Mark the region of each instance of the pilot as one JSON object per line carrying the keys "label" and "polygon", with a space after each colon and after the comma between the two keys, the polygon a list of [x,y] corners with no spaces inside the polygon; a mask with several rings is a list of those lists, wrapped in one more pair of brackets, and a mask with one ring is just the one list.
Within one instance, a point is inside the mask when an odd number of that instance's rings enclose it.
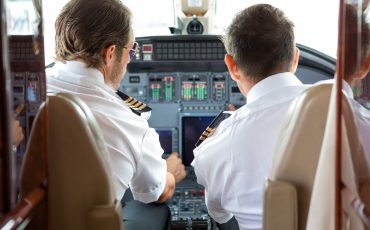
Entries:
{"label": "pilot", "polygon": [[163,152],[156,131],[148,126],[147,118],[151,108],[119,91],[118,88],[126,70],[126,66],[135,55],[138,45],[134,41],[131,11],[118,0],[71,0],[63,8],[55,22],[56,36],[56,48],[55,52],[56,63],[51,69],[47,69],[47,92],[66,92],[76,95],[88,105],[95,117],[105,140],[110,156],[110,161],[117,201],[121,199],[130,186],[134,199],[144,203],[159,202],[164,202],[171,198],[174,192],[176,182],[181,181],[185,176],[185,169],[177,153],[173,153],[165,160],[161,157]]}
{"label": "pilot", "polygon": [[[368,74],[370,67],[370,34],[369,23],[366,21],[367,17],[366,11],[362,11],[361,21],[358,21],[357,13],[358,13],[357,8],[350,4],[346,4],[345,47],[345,68],[343,85],[343,89],[345,92],[351,103],[351,106],[355,114],[358,130],[360,134],[366,155],[368,164],[370,167],[370,142],[364,138],[370,137],[370,110],[362,106],[358,101],[354,99],[354,94],[351,88],[358,88],[359,84],[361,88],[361,82]],[[361,33],[358,33],[358,24],[361,24]],[[361,43],[358,44],[357,36],[360,36]],[[362,47],[359,50],[358,47]]]}
{"label": "pilot", "polygon": [[13,152],[15,152],[17,151],[17,147],[21,144],[24,138],[24,134],[23,129],[17,117],[22,111],[24,107],[24,104],[20,104],[15,107],[13,116],[12,117],[12,134],[13,148]]}
{"label": "pilot", "polygon": [[206,203],[210,216],[220,224],[236,219],[241,229],[262,229],[263,187],[265,178],[269,175],[272,164],[274,151],[282,123],[290,104],[296,96],[309,86],[303,85],[294,74],[297,68],[299,56],[299,50],[295,47],[294,25],[281,10],[267,4],[257,4],[244,9],[236,15],[227,30],[223,40],[227,53],[225,57],[225,62],[232,78],[237,84],[241,92],[246,98],[246,104],[235,111],[229,116],[223,116],[225,118],[211,133],[194,151],[194,159],[192,163],[197,177],[198,183],[204,186],[206,191]]}

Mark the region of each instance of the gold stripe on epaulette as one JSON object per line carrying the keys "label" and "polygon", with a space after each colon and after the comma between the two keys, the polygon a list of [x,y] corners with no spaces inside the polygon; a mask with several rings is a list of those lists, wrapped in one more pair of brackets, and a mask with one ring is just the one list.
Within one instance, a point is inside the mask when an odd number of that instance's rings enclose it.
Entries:
{"label": "gold stripe on epaulette", "polygon": [[141,103],[138,105],[129,105],[129,107],[135,110],[141,110],[145,108],[147,106],[145,104]]}
{"label": "gold stripe on epaulette", "polygon": [[124,101],[129,104],[132,100],[136,100],[134,98],[130,97]]}
{"label": "gold stripe on epaulette", "polygon": [[117,94],[124,102],[135,114],[139,115],[144,112],[148,112],[152,110],[151,108],[142,102],[134,98],[129,96],[118,90],[117,89]]}
{"label": "gold stripe on epaulette", "polygon": [[212,135],[214,131],[214,129],[210,129],[212,130],[205,130],[201,135],[200,139],[203,140]]}
{"label": "gold stripe on epaulette", "polygon": [[206,127],[208,128],[206,129],[208,132],[212,132],[216,129],[214,128]]}
{"label": "gold stripe on epaulette", "polygon": [[136,100],[135,103],[132,104],[132,106],[136,108],[140,106],[141,102],[140,102]]}
{"label": "gold stripe on epaulette", "polygon": [[134,106],[135,102],[136,104],[137,102],[135,99],[129,102],[128,103],[129,106]]}
{"label": "gold stripe on epaulette", "polygon": [[137,110],[141,110],[145,108],[146,106],[147,105],[135,99],[131,98],[125,101],[128,105],[131,108]]}
{"label": "gold stripe on epaulette", "polygon": [[134,105],[136,108],[140,108],[144,103],[143,103],[139,101],[137,101],[139,102]]}
{"label": "gold stripe on epaulette", "polygon": [[142,105],[138,108],[141,110],[145,108],[146,106],[143,102]]}
{"label": "gold stripe on epaulette", "polygon": [[209,134],[211,132],[204,130],[206,131],[203,131],[202,135],[206,135],[205,136]]}

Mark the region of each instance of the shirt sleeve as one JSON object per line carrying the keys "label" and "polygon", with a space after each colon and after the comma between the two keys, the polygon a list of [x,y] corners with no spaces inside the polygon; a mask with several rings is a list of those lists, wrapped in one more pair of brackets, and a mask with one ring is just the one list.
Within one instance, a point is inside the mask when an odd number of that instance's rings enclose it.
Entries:
{"label": "shirt sleeve", "polygon": [[[211,178],[207,178],[207,172],[202,169],[210,169],[211,165],[208,165],[208,163],[213,161],[206,159],[207,155],[205,152],[201,153],[203,148],[199,147],[194,150],[194,159],[191,164],[193,167],[197,178],[197,182],[205,188],[205,201],[209,214],[216,222],[221,224],[225,223],[231,219],[234,216],[228,212],[222,207],[221,202],[221,194],[217,194],[220,188],[218,188],[217,184],[213,183]],[[211,193],[207,191],[212,191]]]}
{"label": "shirt sleeve", "polygon": [[228,222],[233,216],[233,215],[229,213],[221,207],[220,203],[215,200],[214,197],[210,196],[206,189],[205,197],[205,201],[208,211],[209,214],[217,223],[222,224]]}
{"label": "shirt sleeve", "polygon": [[148,203],[156,201],[162,193],[164,189],[166,181],[167,172],[167,168],[166,161],[161,157],[163,150],[160,145],[159,137],[155,130],[150,127],[145,134],[143,138],[142,146],[139,160],[137,164],[137,170],[130,184],[131,190],[135,199],[145,203]]}

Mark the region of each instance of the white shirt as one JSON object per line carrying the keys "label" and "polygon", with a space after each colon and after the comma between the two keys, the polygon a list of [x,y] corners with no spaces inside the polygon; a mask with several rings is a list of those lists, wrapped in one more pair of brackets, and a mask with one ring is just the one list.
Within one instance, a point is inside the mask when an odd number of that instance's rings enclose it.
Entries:
{"label": "white shirt", "polygon": [[112,172],[117,199],[120,201],[126,189],[130,186],[133,193],[134,198],[145,203],[156,201],[162,193],[165,188],[167,167],[165,161],[161,157],[163,151],[160,145],[159,137],[155,130],[149,127],[146,119],[133,113],[123,100],[116,95],[115,91],[104,83],[104,78],[101,72],[96,69],[90,68],[86,68],[84,63],[76,61],[68,61],[66,64],[58,63],[51,69],[47,69],[47,92],[66,92],[74,94],[83,100],[92,111],[102,132],[108,150],[110,154]]}
{"label": "white shirt", "polygon": [[369,139],[365,139],[370,137],[370,110],[369,110],[364,107],[357,101],[354,98],[353,92],[349,84],[345,81],[343,81],[343,90],[345,93],[351,104],[352,110],[354,114],[356,121],[356,125],[358,129],[359,135],[364,148],[365,153],[365,157],[366,157],[368,165],[370,166],[370,143]]}
{"label": "white shirt", "polygon": [[[370,110],[361,105],[359,102],[354,99],[354,95],[351,87],[347,82],[343,80],[342,82],[342,86],[345,97],[346,96],[350,103],[355,118],[356,126],[358,130],[360,138],[364,148],[365,154],[366,159],[369,166],[370,166],[370,143],[367,139],[370,135]],[[325,80],[317,82],[316,84],[329,83],[330,83],[334,84],[335,80],[336,79],[328,79],[330,80]]]}
{"label": "white shirt", "polygon": [[213,134],[194,150],[194,159],[192,163],[197,177],[198,183],[204,186],[206,190],[206,204],[210,215],[217,223],[225,223],[234,215],[238,222],[240,229],[262,229],[263,190],[265,178],[269,176],[279,132],[287,110],[292,100],[308,86],[304,86],[293,73],[281,73],[270,76],[256,84],[247,95],[247,104],[237,110],[227,119],[222,122]]}

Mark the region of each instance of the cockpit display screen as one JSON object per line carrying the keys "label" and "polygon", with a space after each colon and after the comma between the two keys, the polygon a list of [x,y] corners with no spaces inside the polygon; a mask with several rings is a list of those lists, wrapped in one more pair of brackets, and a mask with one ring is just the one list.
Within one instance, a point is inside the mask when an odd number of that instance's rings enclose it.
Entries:
{"label": "cockpit display screen", "polygon": [[196,143],[203,132],[205,130],[215,117],[213,116],[192,116],[188,117],[183,117],[182,120],[182,147],[183,145],[182,154],[183,162],[185,166],[191,166],[191,162],[192,162],[194,157],[193,152]]}
{"label": "cockpit display screen", "polygon": [[172,131],[170,130],[158,130],[157,128],[156,132],[157,132],[159,136],[159,140],[162,148],[164,150],[164,154],[169,154],[171,153],[173,148],[172,143]]}

